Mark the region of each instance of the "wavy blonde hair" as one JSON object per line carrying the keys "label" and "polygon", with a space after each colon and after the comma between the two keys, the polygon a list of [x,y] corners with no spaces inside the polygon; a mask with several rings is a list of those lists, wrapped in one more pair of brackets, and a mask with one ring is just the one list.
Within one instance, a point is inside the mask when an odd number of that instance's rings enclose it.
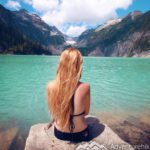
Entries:
{"label": "wavy blonde hair", "polygon": [[69,48],[62,52],[58,66],[56,76],[53,82],[53,84],[51,88],[49,89],[48,100],[48,104],[50,111],[51,115],[54,116],[56,122],[64,129],[69,128],[70,126],[70,116],[73,112],[72,111],[72,97],[75,91],[77,84],[80,79],[82,70],[82,56],[78,49],[73,48]]}

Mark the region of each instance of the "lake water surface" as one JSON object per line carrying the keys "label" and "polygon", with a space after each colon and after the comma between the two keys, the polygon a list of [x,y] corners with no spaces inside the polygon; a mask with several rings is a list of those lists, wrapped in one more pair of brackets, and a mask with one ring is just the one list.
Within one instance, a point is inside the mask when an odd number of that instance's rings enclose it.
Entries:
{"label": "lake water surface", "polygon": [[[89,83],[91,87],[91,107],[90,114],[98,116],[102,121],[106,122],[111,124],[112,117],[116,117],[116,120],[121,119],[127,120],[133,123],[138,122],[142,120],[148,124],[149,120],[147,120],[150,116],[150,59],[146,58],[125,58],[91,57],[83,57],[83,69],[81,81]],[[0,55],[0,125],[0,129],[6,128],[10,128],[12,126],[17,126],[20,132],[23,131],[28,131],[31,125],[38,123],[50,122],[50,116],[46,100],[46,86],[48,82],[53,80],[55,76],[57,65],[59,60],[59,56],[35,56],[5,55]]]}

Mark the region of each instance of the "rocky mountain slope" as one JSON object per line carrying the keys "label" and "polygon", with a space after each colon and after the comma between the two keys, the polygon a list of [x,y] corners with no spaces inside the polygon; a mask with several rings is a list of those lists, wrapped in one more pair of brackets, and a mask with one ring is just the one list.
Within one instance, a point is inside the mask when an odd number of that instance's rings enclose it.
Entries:
{"label": "rocky mountain slope", "polygon": [[150,11],[149,11],[144,14],[141,14],[143,13],[139,11],[135,11],[122,18],[119,18],[110,20],[103,25],[99,26],[95,29],[91,29],[84,32],[79,36],[77,42],[76,47],[81,50],[81,51],[83,55],[96,56],[113,56],[126,57],[130,57],[134,55],[137,55],[142,52],[150,50]]}
{"label": "rocky mountain slope", "polygon": [[65,42],[63,34],[59,31],[56,27],[47,25],[38,15],[34,14],[29,14],[26,10],[22,9],[19,11],[12,11],[8,10],[1,5],[0,6],[0,19],[6,26],[10,26],[14,30],[18,32],[27,38],[44,46],[50,51],[54,54],[60,53],[64,46],[65,46]]}
{"label": "rocky mountain slope", "polygon": [[47,55],[51,55],[51,52],[49,51],[38,43],[36,42],[34,42],[26,38],[18,32],[13,29],[12,27],[8,26],[0,19],[0,54],[21,54],[25,55],[28,54],[34,54],[39,55],[43,54]]}
{"label": "rocky mountain slope", "polygon": [[[1,25],[0,34],[1,41],[0,44],[0,53],[6,53],[12,52],[20,54],[27,54],[31,51],[34,55],[34,50],[30,49],[39,49],[40,46],[41,51],[39,50],[38,54],[60,54],[64,49],[68,47],[72,47],[72,46],[77,48],[81,51],[82,55],[95,56],[111,56],[122,57],[141,56],[140,54],[144,52],[144,55],[150,52],[150,11],[143,13],[139,11],[135,11],[122,18],[115,18],[108,20],[105,24],[101,25],[94,29],[90,29],[83,32],[80,36],[75,38],[70,37],[60,32],[55,26],[50,26],[43,21],[38,15],[29,13],[24,9],[17,11],[12,11],[8,10],[1,5],[0,6],[0,27]],[[19,41],[20,37],[22,40],[22,42]],[[13,32],[7,32],[11,30]]]}

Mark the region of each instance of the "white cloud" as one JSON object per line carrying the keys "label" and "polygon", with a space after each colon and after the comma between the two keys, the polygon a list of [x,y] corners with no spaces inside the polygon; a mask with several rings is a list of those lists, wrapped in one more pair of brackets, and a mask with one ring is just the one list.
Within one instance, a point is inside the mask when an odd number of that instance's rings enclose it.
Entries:
{"label": "white cloud", "polygon": [[32,0],[32,4],[33,8],[40,12],[44,12],[56,10],[59,3],[59,1],[57,0]]}
{"label": "white cloud", "polygon": [[67,31],[66,34],[70,36],[75,36],[75,37],[80,35],[82,32],[86,30],[86,26],[85,25],[81,26],[77,26],[71,25]]}
{"label": "white cloud", "polygon": [[24,3],[31,5],[32,4],[32,0],[23,0]]}
{"label": "white cloud", "polygon": [[[133,0],[60,0],[32,0],[32,7],[37,11],[38,11],[42,13],[42,19],[48,23],[50,25],[54,25],[59,28],[64,29],[64,25],[65,27],[67,23],[71,25],[68,29],[68,31],[64,30],[61,31],[71,34],[73,33],[73,29],[77,29],[75,25],[74,27],[73,25],[78,24],[80,24],[78,30],[83,29],[83,25],[85,27],[84,25],[88,26],[89,25],[94,25],[100,24],[107,20],[108,19],[113,17],[117,17],[117,15],[116,10],[119,8],[123,9],[127,9],[132,3]],[[75,32],[74,32],[75,35],[77,33]],[[30,0],[25,0],[28,1]]]}
{"label": "white cloud", "polygon": [[6,7],[12,8],[18,10],[21,6],[19,2],[17,1],[8,0],[6,4]]}

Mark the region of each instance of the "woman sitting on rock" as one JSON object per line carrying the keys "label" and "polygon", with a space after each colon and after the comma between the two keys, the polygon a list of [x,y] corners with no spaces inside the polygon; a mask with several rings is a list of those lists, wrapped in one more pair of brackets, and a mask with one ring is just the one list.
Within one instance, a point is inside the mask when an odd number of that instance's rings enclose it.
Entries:
{"label": "woman sitting on rock", "polygon": [[70,48],[62,52],[58,66],[58,67],[55,79],[47,85],[47,99],[49,108],[51,115],[54,119],[54,133],[57,138],[63,140],[67,140],[75,142],[86,141],[90,140],[89,139],[89,132],[87,124],[85,120],[85,116],[89,113],[90,103],[90,88],[89,84],[80,82],[81,75],[82,69],[82,58],[81,54],[78,50],[73,48]]}

